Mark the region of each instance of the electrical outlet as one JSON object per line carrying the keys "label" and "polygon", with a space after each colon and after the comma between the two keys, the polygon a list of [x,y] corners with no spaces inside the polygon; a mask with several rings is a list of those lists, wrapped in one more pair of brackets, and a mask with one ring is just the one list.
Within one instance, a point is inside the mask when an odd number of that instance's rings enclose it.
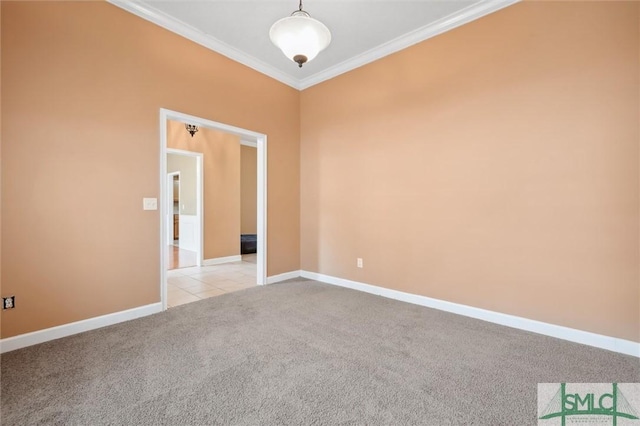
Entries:
{"label": "electrical outlet", "polygon": [[359,268],[363,268],[363,259],[361,258],[357,258],[357,267]]}
{"label": "electrical outlet", "polygon": [[7,297],[3,297],[3,304],[2,308],[5,309],[11,309],[15,308],[15,296],[11,296]]}

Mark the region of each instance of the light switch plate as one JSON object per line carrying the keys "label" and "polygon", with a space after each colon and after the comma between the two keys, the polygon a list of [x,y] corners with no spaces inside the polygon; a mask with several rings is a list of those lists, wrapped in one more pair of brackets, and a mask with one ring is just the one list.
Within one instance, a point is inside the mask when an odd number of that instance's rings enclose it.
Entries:
{"label": "light switch plate", "polygon": [[143,210],[157,210],[157,198],[143,198]]}

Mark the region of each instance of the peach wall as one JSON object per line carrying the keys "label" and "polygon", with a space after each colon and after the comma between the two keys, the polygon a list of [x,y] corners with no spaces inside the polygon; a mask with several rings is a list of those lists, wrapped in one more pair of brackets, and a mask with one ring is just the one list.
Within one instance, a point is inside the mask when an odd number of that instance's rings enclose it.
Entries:
{"label": "peach wall", "polygon": [[142,211],[142,197],[159,197],[159,108],[168,108],[268,135],[268,275],[299,269],[299,92],[105,2],[0,2],[1,12],[2,98],[2,246],[12,248],[2,252],[1,266],[2,294],[15,294],[17,309],[2,312],[2,338],[158,302],[160,298],[159,211]]}
{"label": "peach wall", "polygon": [[236,255],[240,255],[240,137],[203,127],[192,137],[186,131],[183,123],[169,120],[167,124],[167,147],[203,153],[203,196],[204,224],[203,228],[204,244],[204,259],[211,259]]}
{"label": "peach wall", "polygon": [[257,149],[253,147],[242,145],[241,148],[241,234],[257,234]]}
{"label": "peach wall", "polygon": [[[301,94],[301,269],[640,342],[639,245],[639,2],[524,2],[511,7],[306,90]],[[364,258],[364,269],[356,269],[356,257]]]}

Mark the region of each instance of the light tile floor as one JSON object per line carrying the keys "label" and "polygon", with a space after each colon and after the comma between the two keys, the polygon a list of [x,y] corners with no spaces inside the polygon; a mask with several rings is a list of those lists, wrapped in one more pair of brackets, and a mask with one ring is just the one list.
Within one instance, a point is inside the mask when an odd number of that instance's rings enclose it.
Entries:
{"label": "light tile floor", "polygon": [[256,254],[242,256],[243,261],[212,266],[181,268],[167,271],[168,308],[215,296],[251,287],[256,286]]}

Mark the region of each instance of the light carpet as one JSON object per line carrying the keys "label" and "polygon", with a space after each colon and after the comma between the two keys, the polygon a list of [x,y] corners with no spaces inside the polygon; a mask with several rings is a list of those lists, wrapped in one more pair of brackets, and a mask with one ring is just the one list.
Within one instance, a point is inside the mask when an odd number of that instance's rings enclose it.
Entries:
{"label": "light carpet", "polygon": [[300,279],[268,286],[253,288],[184,305],[159,314],[4,354],[1,360],[1,424],[6,425],[57,424],[98,424],[155,425],[204,424],[266,425],[279,424],[508,425],[536,425],[538,382],[640,382],[639,359],[606,351],[317,282]]}

